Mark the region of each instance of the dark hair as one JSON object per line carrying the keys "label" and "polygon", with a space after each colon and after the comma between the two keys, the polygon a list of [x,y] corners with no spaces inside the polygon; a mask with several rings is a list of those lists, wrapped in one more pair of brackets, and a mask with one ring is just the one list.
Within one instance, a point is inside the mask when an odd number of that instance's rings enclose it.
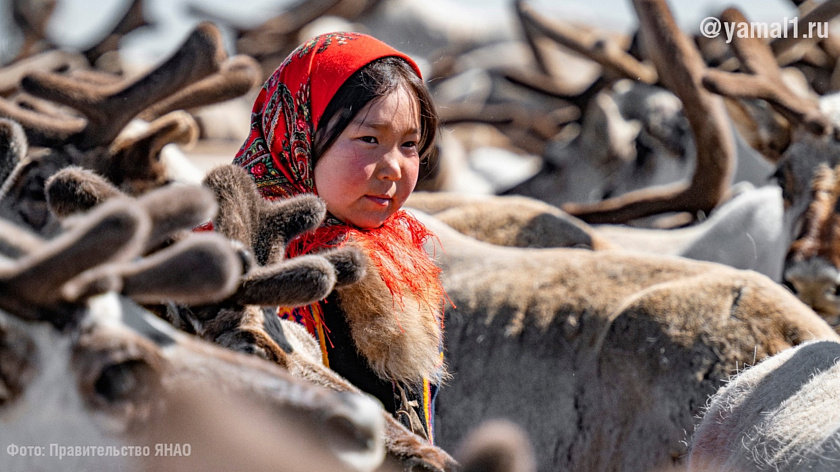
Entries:
{"label": "dark hair", "polygon": [[426,159],[432,150],[439,123],[439,119],[431,95],[422,80],[405,60],[397,57],[386,57],[374,61],[362,67],[345,81],[330,101],[321,117],[313,141],[313,166],[352,121],[361,109],[373,100],[385,96],[401,87],[406,87],[417,99],[420,108],[421,136],[417,145],[421,161]]}

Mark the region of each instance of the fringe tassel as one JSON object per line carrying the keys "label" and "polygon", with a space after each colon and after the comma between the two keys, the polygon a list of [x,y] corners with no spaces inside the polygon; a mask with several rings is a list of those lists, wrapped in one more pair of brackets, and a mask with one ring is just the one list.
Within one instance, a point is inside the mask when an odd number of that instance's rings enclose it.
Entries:
{"label": "fringe tassel", "polygon": [[[341,247],[351,240],[360,245],[375,267],[392,296],[395,305],[404,308],[406,291],[410,292],[418,301],[426,304],[438,316],[440,325],[443,330],[443,313],[446,303],[452,304],[443,288],[440,278],[441,270],[426,253],[423,246],[434,234],[408,212],[401,210],[392,215],[380,228],[363,230],[343,224],[324,226],[299,236],[288,244],[286,253],[289,258],[326,249]],[[323,318],[316,319],[315,311],[322,312],[319,302],[305,307],[298,307],[302,319],[311,323],[305,325],[314,336],[323,327]],[[399,321],[395,311],[395,318]]]}

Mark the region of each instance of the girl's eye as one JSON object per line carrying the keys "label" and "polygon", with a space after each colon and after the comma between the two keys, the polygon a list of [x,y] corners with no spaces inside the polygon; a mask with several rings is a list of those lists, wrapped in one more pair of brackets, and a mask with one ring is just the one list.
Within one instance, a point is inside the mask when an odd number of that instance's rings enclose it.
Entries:
{"label": "girl's eye", "polygon": [[414,148],[418,147],[417,146],[417,142],[415,141],[408,141],[404,143],[403,142],[403,147]]}
{"label": "girl's eye", "polygon": [[378,143],[378,141],[376,137],[370,136],[365,136],[358,138],[362,141],[366,143],[374,144]]}

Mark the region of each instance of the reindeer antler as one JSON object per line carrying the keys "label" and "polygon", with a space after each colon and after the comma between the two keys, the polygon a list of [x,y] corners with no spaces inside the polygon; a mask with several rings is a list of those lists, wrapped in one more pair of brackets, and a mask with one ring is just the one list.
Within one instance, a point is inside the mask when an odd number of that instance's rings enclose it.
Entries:
{"label": "reindeer antler", "polygon": [[[195,227],[213,217],[216,232],[243,245],[253,251],[257,265],[243,275],[237,291],[226,300],[231,303],[265,306],[296,306],[322,299],[333,289],[334,284],[344,285],[359,280],[364,274],[361,255],[352,248],[335,249],[320,255],[302,256],[286,260],[284,253],[285,245],[297,235],[318,225],[325,215],[325,205],[315,196],[304,196],[276,202],[266,201],[260,196],[252,179],[239,167],[230,165],[216,168],[209,173],[204,181],[218,202],[218,214],[215,206],[208,208],[198,194],[176,196],[158,191],[139,198],[136,204],[150,214],[154,228],[166,230],[161,234],[152,233],[147,239],[149,247],[154,247],[175,230]],[[104,179],[88,170],[69,168],[59,172],[49,181],[47,188],[51,208],[61,215],[72,215],[109,199],[126,196]],[[178,191],[176,187],[168,192]]]}
{"label": "reindeer antler", "polygon": [[565,204],[562,209],[590,223],[610,223],[625,222],[637,218],[671,211],[710,212],[726,194],[734,167],[735,152],[733,139],[721,98],[712,95],[702,87],[701,80],[706,69],[695,45],[679,30],[665,0],[633,0],[640,22],[640,32],[645,50],[654,63],[662,83],[680,99],[694,136],[697,153],[695,170],[689,183],[643,189],[591,204]]}
{"label": "reindeer antler", "polygon": [[[208,208],[215,208],[210,193],[197,188],[174,187],[155,191],[139,203],[127,198],[115,198],[68,222],[66,232],[47,242],[32,235],[25,249],[11,266],[0,268],[0,308],[26,320],[45,320],[62,325],[70,320],[87,298],[106,291],[117,290],[141,302],[212,303],[229,296],[235,288],[242,270],[241,262],[224,237],[212,234],[193,234],[160,251],[138,258],[155,241],[191,227],[195,221],[207,217]],[[15,227],[0,220],[0,226]]]}
{"label": "reindeer antler", "polygon": [[38,2],[32,2],[21,0],[13,0],[12,5],[12,14],[16,24],[21,28],[23,36],[23,44],[17,56],[17,59],[24,58],[41,51],[51,46],[49,44],[45,44],[47,36],[47,25],[54,12],[56,5],[56,0],[49,0]]}
{"label": "reindeer antler", "polygon": [[[175,185],[169,185],[137,197],[135,204],[146,211],[152,223],[152,233],[148,236],[143,253],[159,247],[177,233],[183,231],[189,231],[214,217],[218,208],[211,192],[206,188]],[[89,170],[71,166],[56,173],[47,181],[46,188],[50,210],[64,221],[64,226],[73,225],[74,218],[109,200],[117,198],[127,199],[131,197],[121,191],[105,178]]]}
{"label": "reindeer antler", "polygon": [[[769,46],[759,38],[735,37],[731,43],[733,51],[748,74],[726,72],[715,70],[707,70],[702,83],[708,90],[727,97],[741,99],[763,99],[792,123],[798,124],[815,134],[822,135],[831,131],[832,127],[830,121],[820,110],[817,102],[794,94],[784,83],[779,66]],[[742,13],[734,8],[728,8],[721,15],[722,19],[728,23],[743,24],[748,23]]]}
{"label": "reindeer antler", "polygon": [[264,74],[270,74],[279,62],[297,45],[298,41],[297,37],[301,29],[311,22],[320,17],[342,2],[342,0],[306,0],[296,2],[281,14],[270,19],[252,29],[246,30],[240,30],[240,36],[236,43],[237,51],[255,58],[261,63]]}
{"label": "reindeer antler", "polygon": [[[794,34],[790,31],[778,38],[773,39],[770,44],[773,53],[779,65],[788,65],[800,59],[812,44],[820,40],[815,34],[811,36],[810,25],[820,23],[827,23],[840,15],[840,3],[833,1],[824,1],[815,6],[812,10],[799,17],[796,27],[799,34]],[[801,11],[804,5],[812,2],[802,1],[797,5]]]}
{"label": "reindeer antler", "polygon": [[28,148],[28,142],[21,126],[17,123],[13,121],[0,118],[0,200],[2,200],[8,190],[8,186],[17,176],[25,163],[25,158]]}
{"label": "reindeer antler", "polygon": [[[83,127],[78,128],[78,120],[54,120],[44,123],[43,116],[14,107],[7,103],[0,103],[0,113],[21,122],[25,128],[39,130],[41,135],[52,136],[52,142],[72,143],[81,150],[89,149],[111,142],[130,120],[146,108],[197,81],[219,70],[225,59],[225,54],[218,29],[210,23],[201,23],[188,37],[176,53],[154,70],[134,82],[110,87],[98,86],[56,74],[38,73],[27,75],[21,80],[21,87],[30,94],[70,107],[82,113],[87,120]],[[30,142],[36,143],[38,132],[29,135]]]}
{"label": "reindeer antler", "polygon": [[0,308],[25,319],[40,320],[50,308],[63,312],[59,307],[67,303],[61,293],[62,286],[80,273],[108,261],[131,259],[138,255],[150,227],[148,218],[142,211],[123,202],[115,201],[100,207],[86,219],[78,224],[70,231],[47,243],[35,253],[27,254],[13,267],[0,269]]}
{"label": "reindeer antler", "polygon": [[544,73],[550,74],[531,35],[532,28],[561,45],[570,49],[594,61],[619,77],[624,77],[652,84],[657,81],[657,71],[648,65],[640,62],[619,46],[616,42],[581,29],[572,27],[564,23],[550,20],[540,15],[522,0],[514,1],[517,14],[523,24],[527,38],[533,49],[538,63]]}
{"label": "reindeer antler", "polygon": [[27,74],[36,71],[51,71],[72,70],[88,67],[84,57],[77,53],[61,50],[49,50],[17,61],[4,67],[0,68],[0,96],[9,96],[19,88],[20,80]]}
{"label": "reindeer antler", "polygon": [[149,24],[146,20],[144,13],[144,0],[133,0],[119,21],[110,32],[103,37],[103,39],[83,52],[84,55],[90,64],[95,64],[100,57],[109,52],[117,50],[120,38],[134,30]]}
{"label": "reindeer antler", "polygon": [[230,58],[223,64],[221,70],[216,74],[195,83],[183,90],[153,105],[142,112],[138,117],[149,121],[175,110],[181,109],[188,110],[211,104],[217,103],[241,96],[262,83],[262,70],[258,62],[250,56],[238,55]]}
{"label": "reindeer antler", "polygon": [[[232,165],[218,167],[210,171],[205,179],[205,184],[212,189],[219,203],[219,211],[214,223],[217,231],[252,248],[257,263],[265,268],[289,263],[285,258],[285,246],[295,237],[318,226],[326,214],[326,208],[324,202],[313,195],[303,195],[293,198],[274,201],[265,200],[260,196],[252,179],[242,168]],[[340,285],[356,282],[363,274],[361,256],[353,249],[346,248],[327,252],[316,257],[324,257],[337,268],[336,282]],[[344,273],[341,268],[351,269]],[[323,296],[327,295],[331,288]]]}

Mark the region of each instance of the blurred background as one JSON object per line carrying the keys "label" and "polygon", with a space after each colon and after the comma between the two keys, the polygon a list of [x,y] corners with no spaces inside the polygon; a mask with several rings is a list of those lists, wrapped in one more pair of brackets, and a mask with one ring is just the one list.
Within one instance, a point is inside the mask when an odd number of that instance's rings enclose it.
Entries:
{"label": "blurred background", "polygon": [[[140,61],[153,61],[171,52],[196,24],[203,19],[201,14],[191,10],[191,6],[198,7],[242,26],[255,26],[271,16],[281,12],[294,2],[290,0],[147,0],[144,7],[147,19],[154,24],[133,31],[120,40],[120,46],[127,58]],[[83,50],[99,40],[102,35],[113,27],[132,2],[128,0],[58,0],[56,8],[47,25],[47,33],[50,40],[61,46]],[[513,26],[513,9],[511,0],[424,0],[416,2],[429,14],[436,14],[455,28],[467,30],[492,31],[505,35],[511,34]],[[582,22],[623,32],[631,32],[637,23],[629,0],[533,0],[529,3],[541,11],[554,17]],[[687,31],[695,32],[702,18],[715,14],[734,3],[730,0],[712,0],[694,1],[681,0],[670,2],[680,26]],[[740,0],[736,5],[753,21],[771,21],[796,14],[795,6],[789,0]],[[20,48],[22,37],[12,18],[12,5],[16,0],[0,0],[0,61],[5,62]],[[399,38],[382,38],[401,46]],[[230,35],[230,29],[220,25],[226,34]]]}
{"label": "blurred background", "polygon": [[[369,33],[412,56],[418,63],[438,105],[444,127],[438,142],[440,160],[430,164],[417,189],[480,194],[512,193],[533,196],[557,204],[598,201],[644,187],[684,180],[693,175],[695,148],[678,100],[660,84],[637,39],[637,17],[629,0],[387,0],[0,0],[0,65],[6,66],[7,86],[0,85],[0,97],[9,97],[29,108],[26,94],[18,95],[17,81],[28,71],[83,75],[99,74],[95,81],[134,80],[172,55],[199,22],[209,20],[219,28],[226,54],[257,63],[239,69],[255,71],[253,81],[186,109],[197,119],[201,138],[184,150],[203,169],[229,162],[248,132],[251,105],[260,85],[295,46],[320,33],[345,30]],[[738,66],[729,46],[719,38],[712,41],[698,33],[703,18],[720,15],[731,0],[674,1],[669,3],[680,30],[694,40],[708,66],[733,70]],[[820,94],[838,89],[840,75],[824,52],[786,60],[799,79]],[[749,21],[786,24],[820,2],[788,0],[744,0],[737,5]],[[772,165],[760,158],[738,162],[755,162],[748,182],[765,185]],[[743,144],[741,155],[756,152]]]}

